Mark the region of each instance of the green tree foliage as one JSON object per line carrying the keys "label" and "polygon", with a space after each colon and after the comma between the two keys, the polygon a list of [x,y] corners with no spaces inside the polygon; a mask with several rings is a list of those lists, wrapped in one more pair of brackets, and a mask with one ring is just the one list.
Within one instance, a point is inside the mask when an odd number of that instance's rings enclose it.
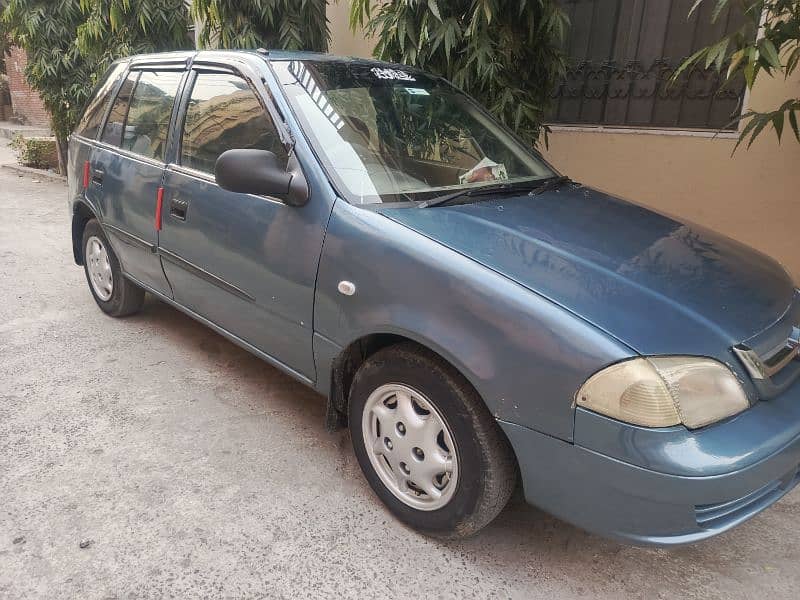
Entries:
{"label": "green tree foliage", "polygon": [[237,48],[256,48],[260,47],[280,49],[326,51],[328,46],[329,32],[326,14],[327,0],[193,0],[191,14],[203,24],[199,40],[202,47]]}
{"label": "green tree foliage", "polygon": [[189,31],[189,15],[185,0],[79,0],[85,21],[78,27],[77,44],[82,55],[98,63],[98,69],[101,73],[114,59],[135,54],[193,48],[194,42]]}
{"label": "green tree foliage", "polygon": [[97,66],[85,60],[78,50],[76,43],[77,30],[83,19],[79,0],[60,0],[54,3],[50,0],[10,0],[3,13],[3,20],[11,41],[26,50],[28,61],[25,74],[30,85],[39,92],[44,104],[51,116],[53,130],[59,143],[60,164],[64,166],[65,147],[64,142],[75,124],[80,111],[90,92]]}
{"label": "green tree foliage", "polygon": [[561,47],[569,20],[554,0],[352,0],[349,25],[354,29],[365,25],[368,34],[377,37],[375,56],[382,59],[414,65],[448,79],[482,103],[498,118],[533,145],[538,141],[544,119],[551,102],[551,93],[565,72],[565,59]]}
{"label": "green tree foliage", "polygon": [[192,47],[188,31],[188,12],[182,0],[33,0],[8,0],[2,18],[12,41],[27,51],[26,79],[40,95],[51,116],[53,131],[57,138],[61,167],[65,164],[66,139],[76,124],[81,110],[98,79],[114,59],[134,53]]}
{"label": "green tree foliage", "polygon": [[[770,76],[781,74],[785,77],[792,75],[800,62],[800,0],[740,0],[743,4],[747,20],[741,28],[691,56],[681,65],[673,76],[673,81],[685,70],[697,65],[723,72],[726,82],[742,74],[747,86],[751,90],[759,75],[763,72]],[[787,122],[798,142],[800,142],[800,129],[798,125],[798,113],[800,109],[800,97],[788,99],[774,110],[763,112],[748,110],[739,119],[746,121],[734,150],[748,137],[748,148],[767,126],[771,126],[780,141]],[[711,20],[715,22],[731,0],[697,0],[690,11],[690,15],[705,1],[715,2]]]}

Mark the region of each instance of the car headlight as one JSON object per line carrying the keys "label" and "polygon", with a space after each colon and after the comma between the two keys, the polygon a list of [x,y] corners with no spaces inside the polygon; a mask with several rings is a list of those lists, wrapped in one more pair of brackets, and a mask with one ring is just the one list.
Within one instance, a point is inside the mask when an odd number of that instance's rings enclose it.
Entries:
{"label": "car headlight", "polygon": [[611,365],[590,377],[578,391],[576,398],[577,405],[613,418],[633,424],[649,427],[666,427],[682,424],[691,429],[702,427],[745,410],[750,404],[736,376],[725,365],[712,359],[695,357],[649,357],[632,359]]}

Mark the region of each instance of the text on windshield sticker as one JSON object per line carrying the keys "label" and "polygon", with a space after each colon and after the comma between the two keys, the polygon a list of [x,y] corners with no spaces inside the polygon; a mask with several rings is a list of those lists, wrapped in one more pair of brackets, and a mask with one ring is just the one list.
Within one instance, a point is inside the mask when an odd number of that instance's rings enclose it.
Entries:
{"label": "text on windshield sticker", "polygon": [[417,81],[412,75],[396,69],[375,67],[370,70],[378,79],[392,80]]}

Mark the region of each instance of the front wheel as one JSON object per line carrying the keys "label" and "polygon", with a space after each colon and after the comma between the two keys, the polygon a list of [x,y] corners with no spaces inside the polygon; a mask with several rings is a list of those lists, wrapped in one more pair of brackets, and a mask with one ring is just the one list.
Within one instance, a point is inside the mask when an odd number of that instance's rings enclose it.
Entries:
{"label": "front wheel", "polygon": [[354,449],[361,468],[374,491],[401,521],[427,534],[446,538],[463,537],[474,533],[490,522],[504,507],[513,491],[516,480],[516,463],[511,448],[483,402],[463,376],[435,354],[409,342],[383,349],[366,360],[355,375],[350,396],[349,417]]}

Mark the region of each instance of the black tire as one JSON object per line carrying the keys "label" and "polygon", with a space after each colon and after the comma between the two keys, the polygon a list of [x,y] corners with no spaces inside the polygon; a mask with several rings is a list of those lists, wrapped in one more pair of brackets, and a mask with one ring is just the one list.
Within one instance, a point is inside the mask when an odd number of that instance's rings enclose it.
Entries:
{"label": "black tire", "polygon": [[[380,350],[366,360],[354,377],[349,396],[349,421],[355,454],[364,474],[374,491],[398,519],[423,533],[440,538],[461,538],[475,533],[492,521],[502,510],[514,491],[517,477],[516,461],[509,443],[479,395],[460,373],[435,353],[412,343],[403,343]],[[422,393],[444,417],[458,452],[459,474],[455,491],[447,504],[435,510],[420,510],[401,501],[383,482],[370,461],[362,430],[362,416],[367,400],[375,389],[389,383],[399,383]]]}
{"label": "black tire", "polygon": [[[138,312],[143,305],[145,292],[123,276],[120,264],[102,229],[96,219],[91,219],[84,228],[82,240],[82,247],[84,270],[88,286],[93,297],[100,309],[107,314],[114,317],[124,317]],[[98,296],[92,284],[89,269],[89,261],[86,255],[87,243],[91,237],[99,238],[105,247],[111,268],[112,282],[112,289],[110,297],[105,300]]]}

